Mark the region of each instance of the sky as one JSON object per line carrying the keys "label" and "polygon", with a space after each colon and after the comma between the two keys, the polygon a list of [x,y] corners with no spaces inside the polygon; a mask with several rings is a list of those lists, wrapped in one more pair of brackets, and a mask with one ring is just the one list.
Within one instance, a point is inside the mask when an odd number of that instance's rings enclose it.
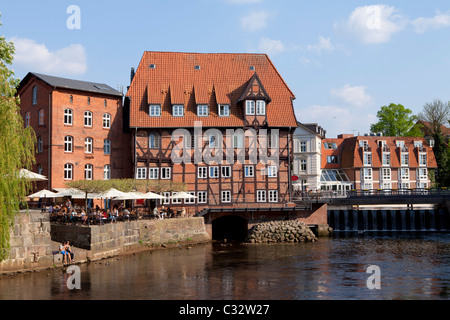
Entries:
{"label": "sky", "polygon": [[342,133],[363,135],[370,132],[370,125],[377,122],[376,112],[382,107],[391,103],[402,104],[417,114],[422,111],[424,104],[439,99],[445,102],[450,101],[450,4],[448,0],[374,2],[361,0],[356,1],[244,0],[131,0],[127,1],[105,0],[68,0],[48,1],[23,0],[5,2],[0,5],[1,19],[0,35],[15,43],[16,51],[12,67],[17,78],[23,78],[29,71],[81,80],[105,83],[124,92],[129,84],[131,67],[137,68],[144,51],[163,51],[217,53],[266,53],[269,57],[295,96],[294,107],[297,120],[303,123],[316,123],[326,130],[328,139]]}

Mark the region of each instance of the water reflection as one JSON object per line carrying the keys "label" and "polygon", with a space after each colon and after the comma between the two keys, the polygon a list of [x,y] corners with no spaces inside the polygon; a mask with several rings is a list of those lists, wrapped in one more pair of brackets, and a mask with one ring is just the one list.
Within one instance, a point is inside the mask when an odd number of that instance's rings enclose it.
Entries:
{"label": "water reflection", "polygon": [[[448,299],[450,291],[450,237],[445,234],[419,234],[341,234],[331,238],[322,238],[316,243],[263,245],[214,245],[210,244],[147,252],[80,265],[81,275],[81,290],[69,290],[66,285],[68,275],[61,269],[37,273],[11,276],[0,276],[0,299],[142,299],[165,300],[182,299],[213,300],[218,299],[263,300],[332,299]],[[366,273],[368,265],[378,265],[381,271],[381,290],[368,290],[366,283],[370,274]]]}

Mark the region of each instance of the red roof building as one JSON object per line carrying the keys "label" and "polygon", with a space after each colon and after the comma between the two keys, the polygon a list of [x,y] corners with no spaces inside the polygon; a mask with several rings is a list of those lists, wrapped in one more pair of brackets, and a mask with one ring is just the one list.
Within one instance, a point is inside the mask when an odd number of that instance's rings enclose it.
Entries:
{"label": "red roof building", "polygon": [[[151,52],[144,52],[136,72],[132,71],[131,83],[125,98],[125,107],[129,109],[129,124],[132,136],[134,176],[138,179],[169,179],[175,182],[185,182],[188,192],[198,197],[194,200],[183,201],[186,206],[192,205],[198,208],[216,206],[256,205],[260,207],[280,205],[289,201],[290,183],[290,163],[292,156],[292,134],[297,125],[292,101],[295,97],[266,54]],[[173,137],[178,128],[186,133],[181,140],[182,153],[190,163],[174,163],[173,158],[175,143]],[[202,157],[207,150],[212,150],[211,155],[216,155],[221,146],[225,151],[227,136],[233,145],[213,161],[194,161],[196,150]],[[265,143],[269,146],[268,157],[277,154],[278,169],[260,160],[263,153],[258,148]],[[252,147],[257,148],[258,163],[250,161]],[[256,144],[247,136],[247,132],[255,132],[257,136]],[[246,134],[230,136],[228,130],[232,130],[236,133],[239,129]],[[243,150],[244,162],[237,161],[239,150]],[[195,129],[200,126],[200,140],[194,137]],[[179,206],[183,202],[176,200],[165,203]],[[268,140],[262,139],[266,131]]]}
{"label": "red roof building", "polygon": [[328,170],[339,170],[345,173],[348,182],[352,182],[352,187],[357,190],[376,189],[394,189],[427,188],[431,186],[429,170],[437,168],[436,160],[433,151],[424,138],[412,137],[355,136],[351,135],[340,135],[335,139],[324,139],[322,155],[322,174]]}

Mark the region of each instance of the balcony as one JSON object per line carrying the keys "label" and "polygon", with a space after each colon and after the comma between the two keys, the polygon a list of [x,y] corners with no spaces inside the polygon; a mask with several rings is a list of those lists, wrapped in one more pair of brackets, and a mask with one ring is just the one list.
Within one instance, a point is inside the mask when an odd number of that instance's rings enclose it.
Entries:
{"label": "balcony", "polygon": [[400,150],[398,151],[403,152],[408,152],[409,149],[407,149],[409,148],[405,146],[401,146],[397,148]]}
{"label": "balcony", "polygon": [[386,146],[382,146],[381,148],[380,146],[381,152],[389,153],[390,151],[390,147]]}
{"label": "balcony", "polygon": [[372,148],[370,146],[366,145],[362,146],[360,146],[361,151],[366,152],[371,152],[372,150]]}

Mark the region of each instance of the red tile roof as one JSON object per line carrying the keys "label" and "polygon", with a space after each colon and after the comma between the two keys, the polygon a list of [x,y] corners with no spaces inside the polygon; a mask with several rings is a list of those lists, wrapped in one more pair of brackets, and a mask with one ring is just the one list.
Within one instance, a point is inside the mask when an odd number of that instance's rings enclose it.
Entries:
{"label": "red tile roof", "polygon": [[[295,97],[271,62],[267,55],[261,54],[203,53],[154,52],[146,51],[143,56],[126,95],[131,98],[130,109],[130,127],[192,127],[195,121],[202,121],[202,127],[239,127],[243,126],[242,108],[237,103],[252,76],[256,72],[271,100],[267,107],[268,125],[272,127],[296,127],[297,123],[294,112],[292,101]],[[161,104],[161,117],[149,117],[148,108],[149,103]],[[185,104],[185,117],[172,117],[172,104]],[[217,104],[230,104],[231,114],[228,118],[218,116]],[[196,104],[209,104],[210,112],[208,117],[198,117]],[[150,64],[154,64],[154,68],[150,68]],[[254,66],[254,70],[250,70],[250,66]],[[194,66],[200,66],[198,71]]]}

